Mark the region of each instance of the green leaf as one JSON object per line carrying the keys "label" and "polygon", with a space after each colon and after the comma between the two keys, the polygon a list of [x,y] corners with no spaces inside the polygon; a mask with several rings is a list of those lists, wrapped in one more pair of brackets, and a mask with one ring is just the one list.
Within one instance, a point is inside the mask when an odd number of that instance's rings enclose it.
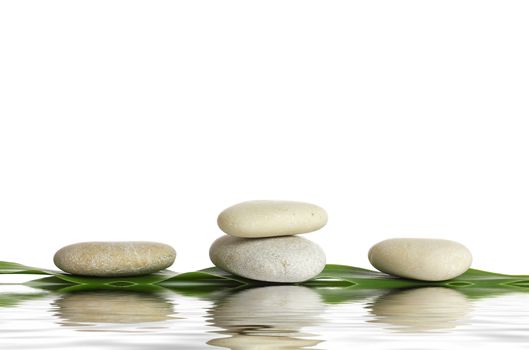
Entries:
{"label": "green leaf", "polygon": [[53,272],[49,270],[30,267],[16,263],[0,261],[0,274],[44,274],[46,275],[53,274]]}
{"label": "green leaf", "polygon": [[[47,277],[25,283],[28,285],[50,290],[66,290],[71,291],[85,289],[113,289],[147,291],[162,288],[178,291],[192,295],[207,295],[222,289],[234,289],[275,284],[252,280],[230,274],[215,267],[205,269],[198,271],[179,274],[167,270],[145,276],[105,278],[72,275],[56,271],[31,267],[11,262],[0,262],[0,274],[36,274],[49,275]],[[458,289],[476,297],[483,291],[489,290],[529,291],[529,276],[513,275],[508,275],[472,269],[452,280],[437,282],[426,282],[395,277],[379,272],[350,266],[329,264],[318,276],[311,280],[298,284],[316,289],[325,299],[338,301],[352,299],[362,295],[362,290],[409,288],[429,286],[438,286]]]}
{"label": "green leaf", "polygon": [[[337,303],[357,301],[377,294],[383,293],[389,289],[403,289],[434,286],[456,289],[472,299],[487,297],[514,292],[529,292],[529,276],[499,274],[475,269],[471,269],[456,278],[447,281],[429,282],[406,279],[390,276],[380,272],[342,265],[327,265],[320,275],[313,279],[302,284],[316,289],[326,303]],[[333,287],[330,282],[336,283],[340,280],[350,282],[351,286]]]}

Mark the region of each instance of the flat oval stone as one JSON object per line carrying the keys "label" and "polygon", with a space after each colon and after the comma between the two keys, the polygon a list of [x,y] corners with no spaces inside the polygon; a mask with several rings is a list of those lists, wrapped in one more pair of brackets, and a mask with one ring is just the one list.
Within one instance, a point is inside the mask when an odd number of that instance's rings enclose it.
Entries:
{"label": "flat oval stone", "polygon": [[213,243],[209,252],[211,261],[218,267],[226,271],[246,278],[263,281],[288,283],[301,282],[313,278],[323,270],[326,260],[323,250],[316,244],[306,239],[295,236],[248,239],[230,236],[222,236]]}
{"label": "flat oval stone", "polygon": [[54,257],[54,263],[61,270],[72,274],[90,276],[108,277],[129,276],[134,276],[148,274],[156,272],[166,268],[172,265],[176,256],[175,250],[170,246],[165,244],[153,242],[130,241],[128,242],[86,242],[78,243],[66,246],[57,251]]}
{"label": "flat oval stone", "polygon": [[305,233],[315,231],[326,225],[328,218],[326,211],[322,208],[313,204],[300,202],[286,201],[258,200],[240,203],[226,209],[219,214],[217,222],[222,231],[232,236],[254,238],[292,235]]}
{"label": "flat oval stone", "polygon": [[383,272],[396,276],[413,279],[427,281],[441,281],[454,278],[462,274],[470,267],[472,260],[472,256],[469,250],[464,246],[459,243],[450,240],[434,239],[406,238],[397,238],[383,241],[376,244],[371,248],[368,254],[369,261],[377,269]]}

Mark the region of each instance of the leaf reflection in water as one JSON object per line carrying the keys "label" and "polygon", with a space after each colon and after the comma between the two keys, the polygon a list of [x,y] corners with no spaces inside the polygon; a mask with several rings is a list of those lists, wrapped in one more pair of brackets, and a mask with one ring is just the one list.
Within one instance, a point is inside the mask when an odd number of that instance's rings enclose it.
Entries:
{"label": "leaf reflection in water", "polygon": [[243,290],[216,302],[209,312],[208,324],[225,329],[219,333],[231,335],[230,337],[213,339],[208,342],[209,345],[233,349],[301,349],[314,346],[322,341],[315,339],[306,339],[311,335],[300,332],[303,327],[318,326],[323,320],[322,315],[326,308],[319,294],[307,287],[281,285],[283,286],[270,286]]}

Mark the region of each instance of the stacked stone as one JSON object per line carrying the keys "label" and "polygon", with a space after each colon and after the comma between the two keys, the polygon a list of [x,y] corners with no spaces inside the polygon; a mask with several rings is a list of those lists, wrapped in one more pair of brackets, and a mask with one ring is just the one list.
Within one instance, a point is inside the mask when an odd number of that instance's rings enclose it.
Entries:
{"label": "stacked stone", "polygon": [[226,209],[220,213],[217,220],[219,228],[227,234],[217,239],[212,245],[209,253],[211,261],[218,267],[233,274],[250,279],[268,282],[291,283],[301,282],[313,278],[322,271],[326,263],[326,258],[322,249],[316,243],[296,235],[315,231],[320,229],[326,224],[328,219],[326,211],[321,207],[308,203],[285,201],[258,200],[240,203]]}

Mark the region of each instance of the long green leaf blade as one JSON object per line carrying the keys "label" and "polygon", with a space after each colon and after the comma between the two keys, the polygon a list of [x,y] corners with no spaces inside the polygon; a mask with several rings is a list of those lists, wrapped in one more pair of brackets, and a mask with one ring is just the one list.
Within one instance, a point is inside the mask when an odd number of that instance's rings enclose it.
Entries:
{"label": "long green leaf blade", "polygon": [[[28,282],[30,284],[42,286],[49,285],[51,289],[58,285],[83,286],[87,288],[115,288],[132,289],[153,286],[175,289],[200,289],[231,288],[266,285],[273,284],[248,279],[230,274],[220,269],[213,267],[198,271],[179,274],[167,270],[145,276],[105,278],[81,276],[67,274],[57,271],[26,266],[18,263],[0,261],[0,274],[36,274],[47,275],[51,277]],[[521,275],[508,275],[472,269],[452,280],[437,282],[426,282],[395,277],[376,271],[349,266],[329,264],[316,278],[299,284],[309,287],[320,288],[372,289],[403,288],[408,288],[428,286],[438,286],[462,289],[515,289],[519,291],[529,291],[529,276]]]}

